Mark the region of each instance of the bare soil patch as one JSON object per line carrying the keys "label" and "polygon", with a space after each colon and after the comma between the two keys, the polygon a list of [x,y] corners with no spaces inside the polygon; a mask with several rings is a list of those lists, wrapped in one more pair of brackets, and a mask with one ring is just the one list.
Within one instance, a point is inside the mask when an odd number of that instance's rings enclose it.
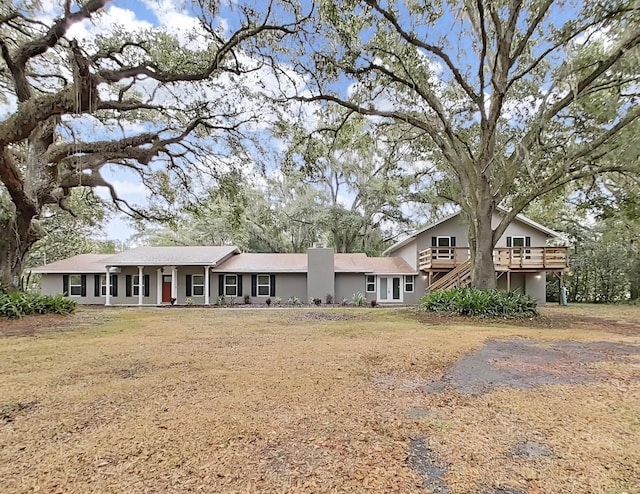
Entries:
{"label": "bare soil patch", "polygon": [[[600,362],[621,360],[627,357],[640,356],[640,346],[635,345],[607,342],[582,342],[560,341],[546,344],[522,340],[487,341],[480,350],[465,355],[446,371],[443,377],[422,387],[425,392],[440,392],[449,387],[461,393],[475,395],[484,394],[501,387],[509,387],[523,389],[531,389],[545,385],[574,384],[583,383],[600,379],[608,379],[613,377],[603,369],[589,365]],[[633,377],[640,382],[640,369]]]}
{"label": "bare soil patch", "polygon": [[[444,314],[425,312],[417,309],[415,313],[418,320],[425,324],[438,326],[465,325],[470,323],[474,325],[490,325],[506,327],[539,328],[544,329],[579,329],[587,331],[603,331],[630,336],[640,336],[640,308],[633,308],[630,315],[625,315],[617,319],[609,316],[604,317],[580,313],[581,306],[571,306],[571,309],[547,305],[540,308],[541,315],[535,318],[516,320],[469,318],[452,316]],[[610,312],[610,306],[606,307]]]}
{"label": "bare soil patch", "polygon": [[32,315],[17,319],[12,319],[0,318],[0,338],[9,337],[16,337],[35,336],[54,332],[71,331],[76,331],[82,328],[91,327],[101,323],[108,319],[109,310],[104,310],[88,308],[80,308],[76,313],[65,315],[48,314],[42,315]]}

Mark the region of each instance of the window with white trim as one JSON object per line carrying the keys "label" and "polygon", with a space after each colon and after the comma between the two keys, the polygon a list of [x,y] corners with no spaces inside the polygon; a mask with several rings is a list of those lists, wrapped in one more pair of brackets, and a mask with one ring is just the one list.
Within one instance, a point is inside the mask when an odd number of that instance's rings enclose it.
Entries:
{"label": "window with white trim", "polygon": [[406,275],[405,278],[405,291],[406,293],[410,293],[414,292],[414,276],[412,275]]}
{"label": "window with white trim", "polygon": [[525,237],[523,236],[516,236],[512,237],[512,247],[518,248],[523,247],[525,247]]}
{"label": "window with white trim", "polygon": [[269,296],[271,291],[270,282],[270,275],[257,275],[257,296]]}
{"label": "window with white trim", "polygon": [[224,296],[237,296],[237,283],[238,285],[237,275],[224,275]]}
{"label": "window with white trim", "polygon": [[366,278],[366,292],[369,293],[374,293],[376,290],[375,275],[367,275]]}
{"label": "window with white trim", "polygon": [[69,275],[69,296],[82,296],[82,275]]}
{"label": "window with white trim", "polygon": [[437,239],[437,246],[440,247],[450,247],[451,245],[451,237],[449,236],[438,236]]}
{"label": "window with white trim", "polygon": [[[102,274],[100,278],[100,290],[101,296],[106,296],[106,274]],[[111,295],[113,295],[114,291],[114,282],[113,275],[111,275],[110,294]]]}
{"label": "window with white trim", "polygon": [[[139,294],[140,283],[139,280],[140,280],[139,275],[134,275],[132,279],[132,290],[133,296],[138,296]],[[143,277],[142,284],[143,292],[144,294],[144,275]]]}
{"label": "window with white trim", "polygon": [[195,296],[203,296],[204,294],[204,275],[193,275],[192,278],[192,295]]}

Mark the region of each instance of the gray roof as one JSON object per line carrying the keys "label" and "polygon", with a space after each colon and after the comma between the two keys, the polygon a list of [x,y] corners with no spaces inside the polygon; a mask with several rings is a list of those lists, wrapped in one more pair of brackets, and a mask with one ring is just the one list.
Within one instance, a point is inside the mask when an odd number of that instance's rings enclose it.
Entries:
{"label": "gray roof", "polygon": [[105,259],[112,257],[114,254],[81,254],[62,260],[54,262],[32,269],[32,273],[44,273],[59,274],[80,273],[88,274],[95,273],[105,273],[106,267]]}
{"label": "gray roof", "polygon": [[236,246],[170,246],[168,247],[140,247],[128,250],[112,256],[105,260],[108,265],[115,266],[157,266],[180,265],[191,265],[214,266],[233,254],[237,254],[240,252]]}
{"label": "gray roof", "polygon": [[[33,269],[34,273],[66,274],[71,273],[104,273],[107,266],[117,267],[122,266],[168,266],[201,265],[214,267],[213,272],[254,273],[306,273],[308,269],[308,259],[305,253],[240,253],[236,247],[206,246],[174,246],[170,247],[140,247],[115,254],[83,254]],[[400,274],[416,274],[414,270],[402,258],[382,257],[369,257],[363,253],[338,253],[333,256],[335,273]]]}
{"label": "gray roof", "polygon": [[243,253],[232,257],[212,270],[216,272],[237,273],[307,273],[307,254],[301,253]]}

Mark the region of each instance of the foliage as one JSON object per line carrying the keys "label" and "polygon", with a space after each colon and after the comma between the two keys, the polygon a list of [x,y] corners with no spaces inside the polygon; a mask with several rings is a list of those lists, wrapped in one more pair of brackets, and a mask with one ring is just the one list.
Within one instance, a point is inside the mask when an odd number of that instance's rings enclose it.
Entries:
{"label": "foliage", "polygon": [[216,305],[219,306],[225,306],[227,302],[225,297],[222,295],[221,295],[217,297],[216,301]]}
{"label": "foliage", "polygon": [[331,293],[327,293],[325,297],[325,302],[328,306],[329,305],[333,304],[333,296]]}
{"label": "foliage", "polygon": [[76,308],[76,302],[62,295],[51,296],[17,291],[10,291],[6,292],[0,291],[0,317],[13,318],[20,318],[27,315],[38,314],[68,314],[73,312]]}
{"label": "foliage", "polygon": [[[251,83],[243,84],[259,70],[267,72],[274,59],[263,53],[266,38],[283,39],[296,30],[301,20],[300,8],[288,0],[274,0],[272,9],[256,10],[251,2],[240,1],[228,6],[226,23],[234,29],[222,29],[215,20],[216,2],[184,2],[184,15],[193,15],[194,24],[176,27],[161,24],[127,31],[112,22],[118,11],[107,0],[61,1],[19,0],[0,4],[0,44],[3,66],[0,72],[0,85],[3,110],[0,119],[0,181],[11,200],[7,215],[0,215],[0,228],[14,232],[0,246],[0,280],[16,288],[30,249],[43,235],[37,223],[49,204],[65,208],[74,189],[104,187],[116,207],[130,215],[170,219],[178,198],[193,194],[198,176],[214,174],[219,167],[246,163],[249,144],[258,140],[244,128],[270,114],[267,103],[248,105],[265,95]],[[144,205],[134,204],[121,197],[105,172],[109,166],[138,179],[149,190],[150,202]],[[79,36],[74,28],[90,30],[86,36]]]}
{"label": "foliage", "polygon": [[361,292],[357,292],[352,295],[352,304],[359,307],[364,306],[366,303],[366,297]]}
{"label": "foliage", "polygon": [[[318,52],[308,61],[299,61],[309,76],[311,94],[298,94],[297,100],[335,103],[345,109],[344,123],[356,112],[383,127],[396,128],[394,141],[414,155],[418,173],[435,166],[434,178],[439,195],[459,205],[468,222],[473,285],[484,288],[496,288],[492,251],[508,225],[532,201],[569,183],[610,173],[640,174],[640,108],[637,89],[640,78],[637,63],[640,46],[640,10],[628,7],[628,2],[590,0],[569,4],[561,0],[501,2],[491,0],[439,2],[331,0],[321,4],[322,21],[315,31],[299,38],[301,46],[318,46]],[[497,223],[493,216],[500,206],[508,212]]]}
{"label": "foliage", "polygon": [[280,306],[282,303],[282,298],[279,296],[277,296],[274,298],[274,302],[276,306]]}
{"label": "foliage", "polygon": [[482,290],[471,287],[455,288],[445,290],[436,290],[425,295],[421,300],[421,305],[426,311],[441,312],[454,315],[496,318],[530,318],[538,315],[537,302],[529,296],[516,291],[494,290]]}
{"label": "foliage", "polygon": [[299,298],[295,296],[291,296],[287,301],[288,304],[291,305],[297,306],[301,305],[301,302]]}

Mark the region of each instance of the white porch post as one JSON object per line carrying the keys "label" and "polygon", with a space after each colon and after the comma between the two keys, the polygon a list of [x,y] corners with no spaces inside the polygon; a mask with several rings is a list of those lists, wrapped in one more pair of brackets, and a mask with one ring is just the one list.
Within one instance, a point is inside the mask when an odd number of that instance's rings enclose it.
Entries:
{"label": "white porch post", "polygon": [[177,272],[177,267],[173,265],[171,274],[172,278],[171,283],[172,298],[176,299],[176,304],[177,302]]}
{"label": "white porch post", "polygon": [[138,296],[138,304],[139,306],[143,305],[143,300],[144,294],[143,283],[144,279],[143,274],[143,266],[138,266],[138,275],[139,279],[138,288],[139,293]]}
{"label": "white porch post", "polygon": [[111,292],[110,294],[111,289],[110,268],[110,266],[106,266],[106,293],[105,306],[107,306],[111,305]]}
{"label": "white porch post", "polygon": [[209,289],[210,281],[210,266],[205,266],[204,281],[205,303],[205,305],[209,305],[210,303]]}
{"label": "white porch post", "polygon": [[161,305],[162,303],[162,298],[163,268],[161,267],[157,269],[157,305]]}

